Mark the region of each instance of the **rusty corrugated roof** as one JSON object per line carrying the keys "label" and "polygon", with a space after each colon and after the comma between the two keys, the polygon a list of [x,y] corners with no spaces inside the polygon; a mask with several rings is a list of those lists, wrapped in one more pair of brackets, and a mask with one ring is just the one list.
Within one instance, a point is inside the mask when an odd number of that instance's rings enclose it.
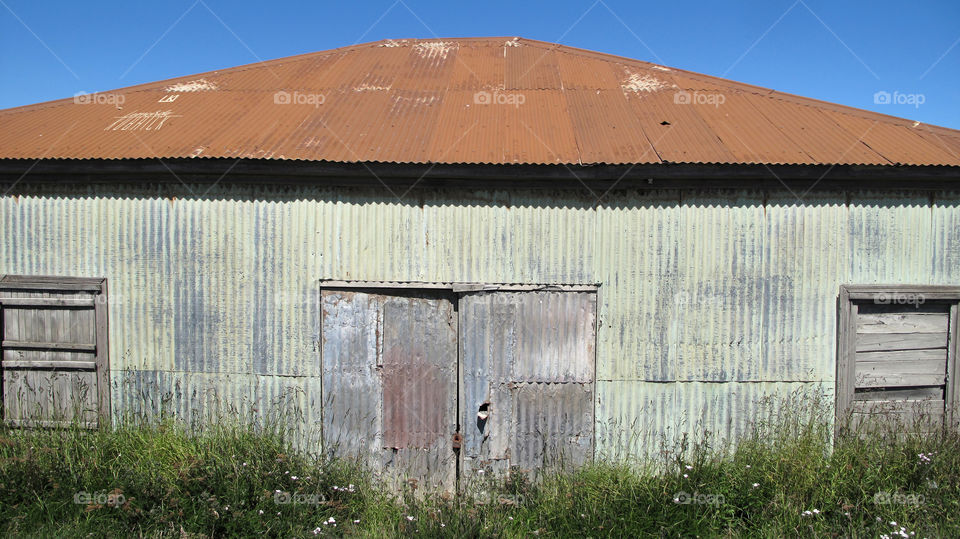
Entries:
{"label": "rusty corrugated roof", "polygon": [[383,41],[292,57],[100,93],[0,111],[0,158],[124,159],[129,158],[233,157],[351,162],[538,164],[591,164],[676,163],[934,165],[960,166],[960,132],[620,57],[520,38],[470,38],[454,39]]}

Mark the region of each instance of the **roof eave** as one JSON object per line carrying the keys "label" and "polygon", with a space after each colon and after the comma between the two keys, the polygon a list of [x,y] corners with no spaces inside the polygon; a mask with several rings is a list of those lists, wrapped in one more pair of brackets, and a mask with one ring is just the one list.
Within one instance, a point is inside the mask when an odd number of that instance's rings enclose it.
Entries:
{"label": "roof eave", "polygon": [[582,189],[586,186],[592,190],[631,189],[723,188],[828,190],[875,189],[960,190],[960,166],[711,164],[707,163],[586,165],[377,163],[373,162],[356,163],[265,159],[183,158],[178,159],[82,159],[27,160],[23,159],[0,159],[0,186],[25,188],[34,184],[112,184],[135,183],[281,185],[306,184],[355,187],[392,185],[434,188],[493,187],[499,189]]}

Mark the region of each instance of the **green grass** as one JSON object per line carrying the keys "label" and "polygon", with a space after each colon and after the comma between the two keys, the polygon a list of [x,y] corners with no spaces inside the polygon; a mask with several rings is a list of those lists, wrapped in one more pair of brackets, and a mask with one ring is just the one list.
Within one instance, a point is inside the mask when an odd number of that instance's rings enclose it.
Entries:
{"label": "green grass", "polygon": [[[960,537],[960,437],[955,433],[924,435],[903,431],[833,439],[822,410],[794,406],[790,415],[770,416],[756,425],[735,449],[682,439],[664,450],[660,461],[596,464],[574,471],[555,473],[532,485],[516,474],[511,481],[492,480],[466,486],[463,497],[391,495],[362,470],[345,462],[324,461],[293,452],[283,430],[222,423],[191,431],[173,419],[154,423],[126,422],[110,430],[0,430],[0,534],[7,536],[235,536],[306,537],[321,536],[550,536],[650,536],[875,537],[904,529],[918,537]],[[278,503],[288,493],[303,503]]]}

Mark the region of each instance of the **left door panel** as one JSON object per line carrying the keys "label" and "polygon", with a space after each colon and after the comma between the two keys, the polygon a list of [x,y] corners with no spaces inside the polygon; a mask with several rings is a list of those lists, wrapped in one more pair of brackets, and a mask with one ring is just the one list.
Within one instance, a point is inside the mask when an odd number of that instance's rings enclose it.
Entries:
{"label": "left door panel", "polygon": [[451,441],[457,427],[457,316],[454,300],[440,293],[398,291],[394,293],[333,290],[322,290],[323,434],[324,451],[327,455],[359,460],[392,483],[413,483],[422,488],[453,491],[456,485],[457,459]]}

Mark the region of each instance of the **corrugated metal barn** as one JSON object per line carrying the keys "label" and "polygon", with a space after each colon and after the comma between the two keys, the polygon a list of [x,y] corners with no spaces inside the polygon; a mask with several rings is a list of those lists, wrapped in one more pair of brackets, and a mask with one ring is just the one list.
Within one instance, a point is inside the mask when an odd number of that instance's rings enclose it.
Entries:
{"label": "corrugated metal barn", "polygon": [[960,269],[960,132],[638,61],[524,39],[385,40],[0,112],[0,290],[4,420],[21,424],[79,419],[93,426],[132,413],[172,412],[191,421],[232,413],[270,414],[282,409],[307,450],[359,457],[378,469],[392,469],[443,486],[476,471],[651,454],[663,438],[708,432],[734,438],[757,414],[762,399],[817,388],[836,401],[837,413],[866,417],[888,409],[908,419],[919,409],[941,422],[954,422]]}

